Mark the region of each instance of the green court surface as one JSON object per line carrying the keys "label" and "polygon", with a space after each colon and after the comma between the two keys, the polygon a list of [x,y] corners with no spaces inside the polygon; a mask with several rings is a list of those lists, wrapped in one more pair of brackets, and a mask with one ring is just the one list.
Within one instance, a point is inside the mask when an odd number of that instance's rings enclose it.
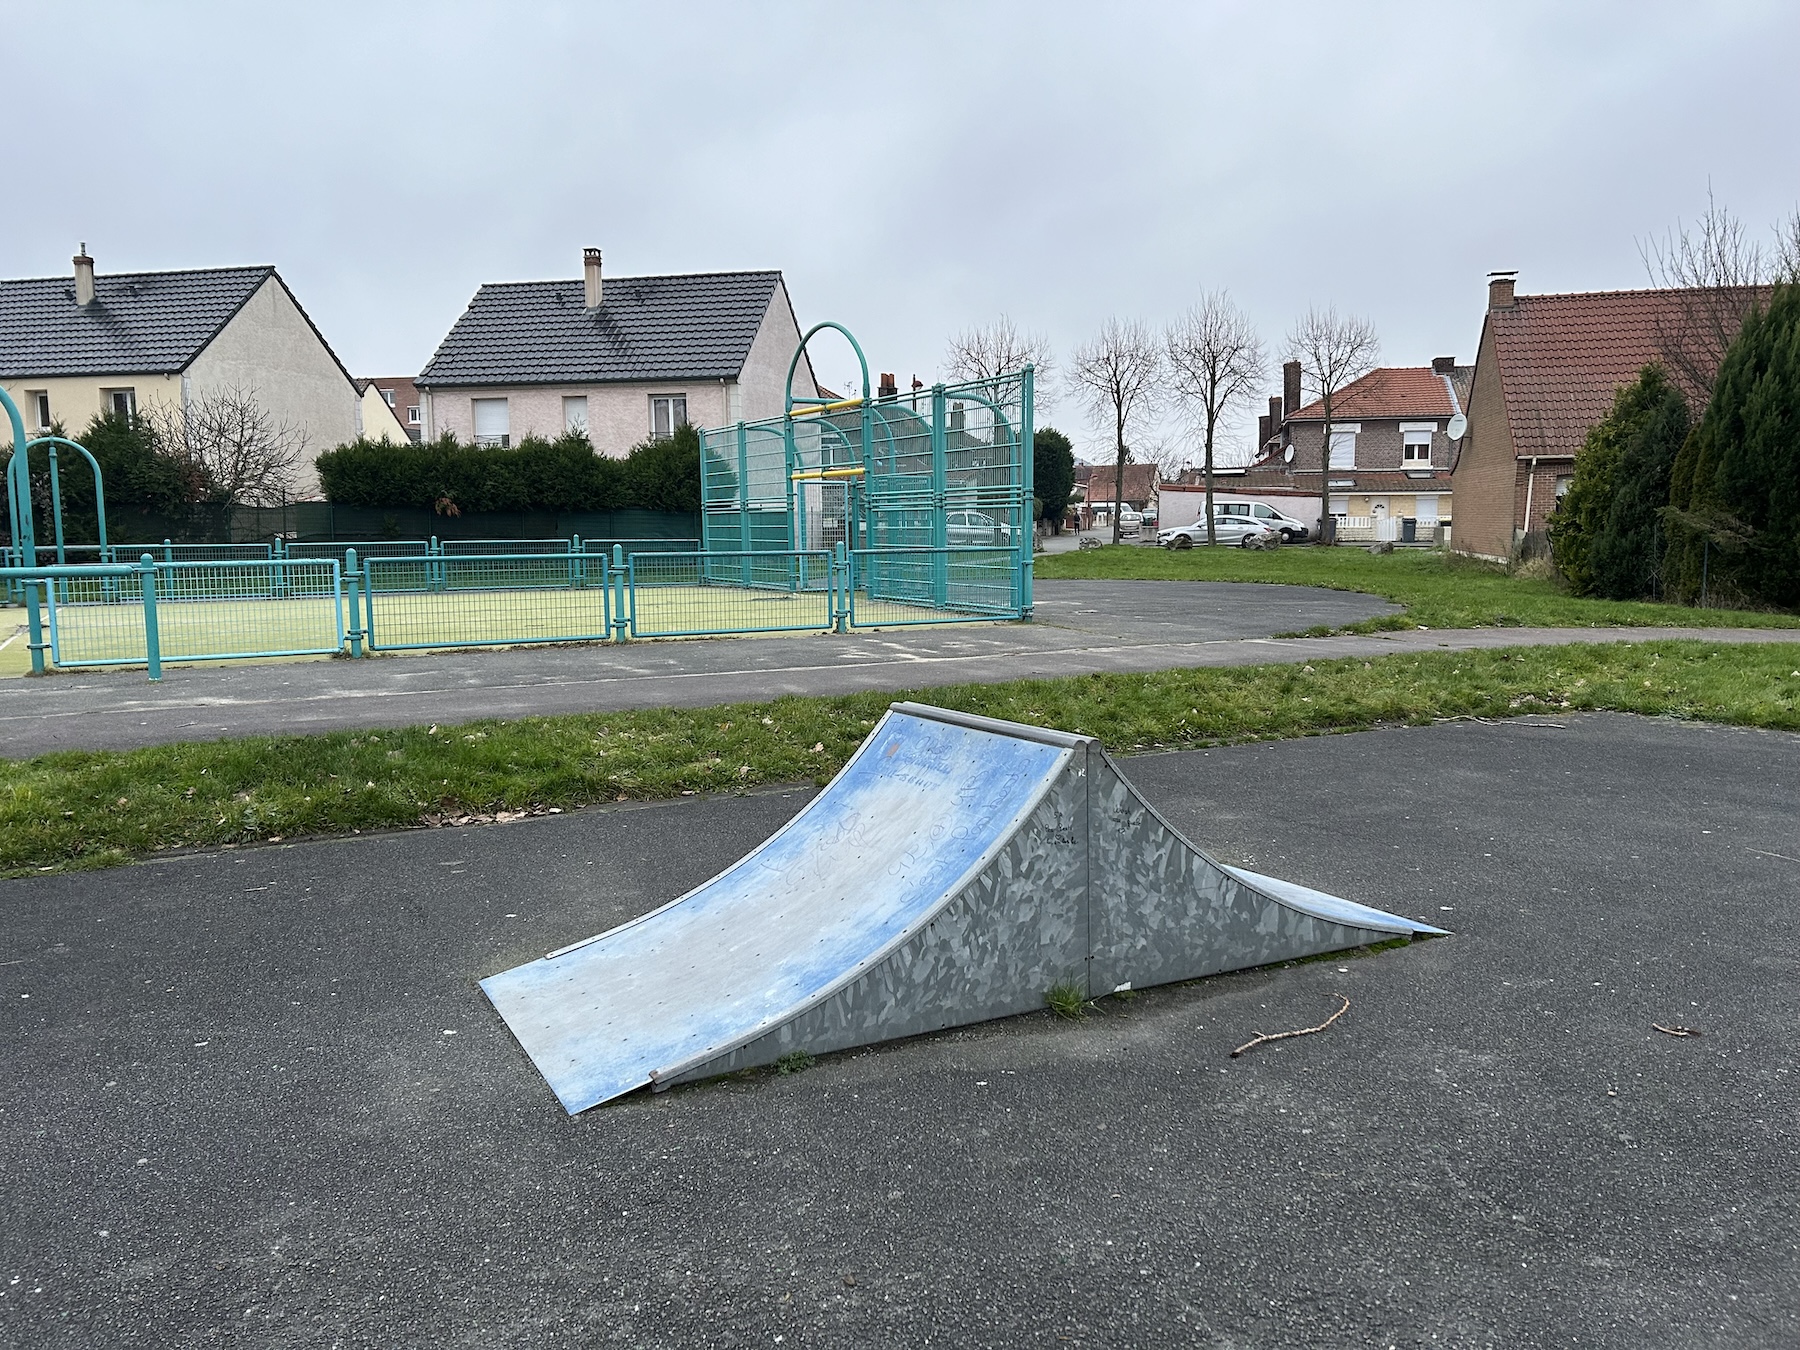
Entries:
{"label": "green court surface", "polygon": [[[378,593],[372,598],[372,650],[430,650],[466,645],[499,646],[562,641],[600,641],[607,637],[607,593],[597,587]],[[338,606],[330,596],[280,599],[162,600],[156,608],[164,663],[279,653],[291,658],[332,654],[339,649]],[[635,589],[635,630],[639,638],[825,631],[830,625],[831,596],[823,589],[795,592],[712,586],[640,586]],[[56,639],[64,668],[79,669],[82,663],[144,659],[143,610],[135,598],[119,603],[57,606]],[[861,626],[897,626],[936,622],[988,622],[981,615],[949,615],[931,608],[857,594],[855,616]],[[23,675],[30,669],[23,607],[0,608],[0,652],[0,677]],[[351,627],[347,601],[342,614],[345,628]]]}

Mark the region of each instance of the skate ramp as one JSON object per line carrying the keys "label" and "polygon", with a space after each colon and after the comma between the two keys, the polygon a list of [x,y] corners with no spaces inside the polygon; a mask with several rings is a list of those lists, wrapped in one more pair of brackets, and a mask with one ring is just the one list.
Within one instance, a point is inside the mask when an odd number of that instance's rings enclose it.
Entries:
{"label": "skate ramp", "polygon": [[484,991],[571,1115],[633,1090],[769,1063],[793,1050],[821,1053],[1041,1008],[1051,986],[1073,983],[1091,996],[1441,930],[1217,862],[1187,842],[1142,800],[1095,739],[903,703],[893,706],[834,780],[768,841],[711,881],[636,920],[480,982]]}

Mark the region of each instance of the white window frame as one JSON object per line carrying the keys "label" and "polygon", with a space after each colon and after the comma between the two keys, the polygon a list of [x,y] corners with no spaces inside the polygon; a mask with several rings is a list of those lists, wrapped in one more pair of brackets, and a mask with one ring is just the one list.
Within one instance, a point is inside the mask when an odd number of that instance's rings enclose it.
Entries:
{"label": "white window frame", "polygon": [[[510,448],[510,401],[504,397],[484,398],[471,398],[471,426],[474,444]],[[481,420],[481,404],[491,407],[497,404],[501,410],[505,430],[497,432],[491,431],[485,433],[480,430]]]}
{"label": "white window frame", "polygon": [[48,391],[28,391],[37,421],[36,430],[41,431],[48,431],[52,425],[49,395]]}
{"label": "white window frame", "polygon": [[408,405],[406,410],[407,414],[407,425],[412,426],[422,425],[422,410],[420,405]]}
{"label": "white window frame", "polygon": [[[685,392],[649,395],[650,417],[650,435],[655,438],[671,437],[677,428],[688,424],[687,399]],[[666,413],[667,430],[658,430],[658,415],[660,405]],[[678,423],[675,419],[676,402],[680,403]]]}
{"label": "white window frame", "polygon": [[396,400],[394,391],[390,389],[381,389],[380,391],[388,407],[392,410],[396,405]]}
{"label": "white window frame", "polygon": [[[586,436],[590,430],[589,412],[590,406],[588,395],[564,395],[562,399],[564,434],[579,433]],[[576,410],[573,405],[579,405],[579,420],[571,420],[571,413]]]}
{"label": "white window frame", "polygon": [[[104,402],[104,411],[109,414],[119,413],[131,418],[136,416],[135,388],[108,388],[101,391]],[[124,406],[119,406],[122,399]]]}
{"label": "white window frame", "polygon": [[[1331,425],[1331,436],[1326,448],[1327,470],[1355,469],[1356,440],[1361,430],[1360,423],[1335,424]],[[1340,460],[1337,456],[1336,451],[1341,438],[1348,444],[1348,460]]]}

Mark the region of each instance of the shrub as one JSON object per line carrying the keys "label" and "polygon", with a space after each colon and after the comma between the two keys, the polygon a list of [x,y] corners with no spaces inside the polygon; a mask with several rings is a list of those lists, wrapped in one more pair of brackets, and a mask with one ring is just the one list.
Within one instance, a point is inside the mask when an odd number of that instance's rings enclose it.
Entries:
{"label": "shrub", "polygon": [[1671,469],[1689,432],[1688,406],[1661,366],[1646,366],[1634,383],[1617,391],[1612,411],[1590,430],[1576,465],[1574,481],[1548,526],[1557,567],[1576,594],[1637,600],[1660,592],[1664,546],[1663,509],[1668,501]]}
{"label": "shrub", "polygon": [[1074,464],[1072,446],[1067,436],[1054,428],[1046,427],[1036,431],[1034,435],[1033,485],[1035,494],[1042,504],[1041,517],[1052,522],[1053,528],[1059,531],[1074,488]]}
{"label": "shrub", "polygon": [[326,498],[336,504],[380,508],[417,507],[445,514],[478,511],[598,511],[628,509],[698,512],[700,501],[698,432],[686,426],[671,437],[643,442],[622,460],[596,454],[585,436],[572,432],[552,441],[528,436],[513,448],[467,445],[448,434],[434,441],[400,446],[359,440],[321,454],[316,464]]}
{"label": "shrub", "polygon": [[1752,314],[1725,355],[1707,411],[1672,469],[1667,531],[1671,583],[1686,599],[1699,595],[1704,567],[1720,591],[1749,603],[1789,608],[1800,606],[1800,285],[1778,286],[1767,308]]}

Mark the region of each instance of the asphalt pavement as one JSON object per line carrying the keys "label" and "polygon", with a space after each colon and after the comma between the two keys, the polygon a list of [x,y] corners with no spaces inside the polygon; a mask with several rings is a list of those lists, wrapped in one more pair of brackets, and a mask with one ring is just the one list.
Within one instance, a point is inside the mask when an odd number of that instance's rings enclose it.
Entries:
{"label": "asphalt pavement", "polygon": [[19,758],[65,749],[110,749],[257,734],[299,733],[665,706],[707,706],[783,696],[926,689],[953,684],[1190,667],[1252,665],[1431,650],[1676,637],[1724,641],[1798,641],[1796,630],[1570,629],[1499,628],[1432,632],[1422,630],[1309,639],[1279,639],[1274,635],[1344,625],[1397,611],[1387,600],[1357,593],[1255,583],[1040,581],[1034,623],[946,625],[829,635],[660,641],[242,665],[170,667],[162,683],[149,683],[140,670],[0,681],[0,757]]}
{"label": "asphalt pavement", "polygon": [[[1107,1000],[1080,1023],[1035,1015],[825,1058],[805,1073],[728,1078],[566,1117],[477,990],[476,979],[641,913],[704,879],[775,830],[807,797],[798,790],[593,810],[481,828],[412,832],[162,859],[128,868],[0,882],[0,1346],[1009,1346],[1788,1348],[1800,1342],[1800,1210],[1793,1197],[1800,1100],[1800,737],[1666,721],[1581,715],[1493,724],[1468,722],[1132,758],[1126,769],[1174,824],[1227,860],[1444,925],[1454,937]],[[1227,1057],[1253,1034],[1317,1024],[1343,992],[1352,1006],[1327,1032]]]}

